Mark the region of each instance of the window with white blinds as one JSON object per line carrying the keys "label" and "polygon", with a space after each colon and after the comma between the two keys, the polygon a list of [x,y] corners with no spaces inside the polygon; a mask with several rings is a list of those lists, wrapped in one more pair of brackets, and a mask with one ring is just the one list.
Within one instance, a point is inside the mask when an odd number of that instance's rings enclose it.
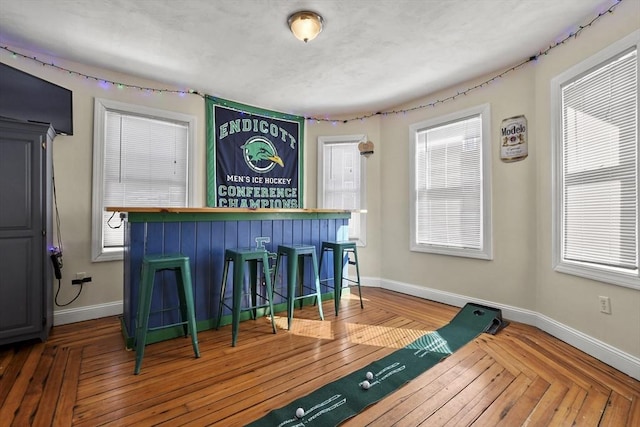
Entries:
{"label": "window with white blinds", "polygon": [[489,107],[487,105],[411,126],[411,175],[412,179],[411,210],[411,250],[487,259],[491,259],[491,251],[489,166]]}
{"label": "window with white blinds", "polygon": [[[350,135],[345,136],[319,137],[318,150],[319,173],[318,182],[318,204],[319,208],[342,209],[356,211],[365,209],[365,158],[359,154],[358,144],[366,139],[364,135]],[[366,213],[353,212],[349,224],[349,239],[356,241],[361,245],[366,245]]]}
{"label": "window with white blinds", "polygon": [[96,125],[101,129],[96,135],[94,158],[94,171],[97,175],[94,180],[94,194],[94,208],[98,223],[94,228],[94,260],[113,259],[110,255],[121,256],[124,242],[124,228],[119,226],[121,222],[119,216],[112,217],[113,213],[104,211],[107,206],[140,207],[183,207],[189,205],[189,160],[192,117],[157,110],[151,111],[106,100],[96,100],[96,114],[101,115]]}
{"label": "window with white blinds", "polygon": [[634,286],[638,285],[638,146],[638,58],[636,46],[625,47],[622,51],[618,48],[604,52],[592,60],[578,66],[560,79],[554,79],[559,105],[557,117],[556,148],[556,182],[557,204],[555,211],[557,252],[556,269],[589,277]]}

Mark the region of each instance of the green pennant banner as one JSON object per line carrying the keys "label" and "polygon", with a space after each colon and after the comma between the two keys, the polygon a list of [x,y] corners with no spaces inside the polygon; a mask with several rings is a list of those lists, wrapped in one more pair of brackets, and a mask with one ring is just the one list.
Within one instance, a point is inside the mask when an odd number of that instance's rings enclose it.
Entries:
{"label": "green pennant banner", "polygon": [[303,153],[304,117],[288,115],[207,96],[206,100],[207,128],[207,206],[216,207],[249,208],[302,208],[303,194]]}

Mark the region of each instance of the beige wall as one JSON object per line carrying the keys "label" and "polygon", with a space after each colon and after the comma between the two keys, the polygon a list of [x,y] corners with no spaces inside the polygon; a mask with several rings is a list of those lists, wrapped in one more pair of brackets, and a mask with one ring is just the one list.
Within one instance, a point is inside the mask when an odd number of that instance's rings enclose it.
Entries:
{"label": "beige wall", "polygon": [[[536,79],[534,83],[536,95],[536,117],[539,136],[537,170],[537,244],[538,250],[536,298],[536,311],[635,356],[640,356],[640,291],[627,288],[584,279],[565,274],[554,272],[551,267],[552,251],[551,224],[551,159],[552,147],[550,141],[550,80],[567,69],[640,28],[640,2],[622,2],[615,12],[585,31],[568,45],[543,58],[536,67]],[[612,315],[606,315],[599,312],[599,296],[610,296]]]}
{"label": "beige wall", "polygon": [[[640,357],[640,291],[553,272],[551,246],[551,195],[550,82],[553,77],[640,27],[640,2],[624,2],[616,11],[585,30],[581,35],[536,61],[484,87],[454,101],[399,116],[387,116],[381,120],[381,155],[382,243],[380,250],[382,277],[387,280],[420,285],[429,288],[533,311],[636,357]],[[493,228],[494,259],[490,261],[477,260],[409,252],[409,178],[406,172],[409,166],[408,125],[484,103],[491,104]],[[500,161],[498,139],[500,123],[503,119],[524,113],[528,121],[529,157],[522,161],[507,164]],[[423,105],[474,86],[495,74],[417,100],[400,108]],[[611,297],[612,315],[599,313],[599,295]]]}
{"label": "beige wall", "polygon": [[[64,309],[73,309],[121,302],[123,297],[122,286],[123,274],[121,261],[92,263],[91,258],[91,220],[94,98],[97,97],[191,114],[197,117],[197,144],[199,176],[197,182],[204,183],[205,149],[204,145],[205,137],[204,102],[201,97],[194,95],[180,96],[173,94],[148,93],[135,89],[119,89],[111,85],[101,85],[93,79],[87,79],[21,58],[14,58],[4,50],[0,50],[0,61],[67,88],[73,90],[74,136],[57,136],[54,141],[54,170],[63,248],[63,278],[58,300],[62,303],[69,301],[77,292],[79,286],[72,286],[71,282],[76,272],[85,272],[92,277],[92,282],[85,285],[79,299]],[[136,78],[57,59],[38,54],[38,59],[48,63],[54,62],[59,66],[85,74],[119,82],[147,87],[174,89],[158,83],[141,80]],[[201,204],[204,199],[204,184],[197,191]],[[61,308],[53,307],[57,312]],[[54,286],[57,290],[57,280]]]}
{"label": "beige wall", "polygon": [[[639,27],[640,3],[623,2],[614,13],[605,17],[578,37],[547,55],[491,84],[450,102],[400,115],[377,116],[361,121],[306,124],[305,155],[305,201],[307,207],[316,207],[317,161],[317,136],[364,134],[375,143],[375,154],[367,159],[367,246],[360,250],[363,276],[383,281],[404,283],[536,312],[636,357],[640,356],[640,291],[583,279],[554,272],[551,266],[551,150],[549,112],[549,84],[552,77]],[[488,261],[409,252],[409,128],[411,124],[485,103],[491,106],[493,244],[494,258]],[[100,97],[193,114],[198,119],[197,140],[199,188],[197,205],[203,206],[205,198],[205,125],[203,99],[195,95],[149,94],[131,89],[101,88],[97,83],[19,58],[15,59],[2,49],[1,61],[73,90],[75,135],[56,137],[54,155],[58,201],[64,247],[63,286],[59,296],[62,301],[70,300],[77,288],[70,285],[74,272],[85,272],[93,278],[77,301],[67,308],[74,310],[122,301],[122,262],[92,263],[90,255],[93,118],[93,98]],[[498,140],[500,121],[521,113],[528,119],[529,157],[522,161],[507,164],[500,161]],[[58,61],[59,65],[87,74],[143,86],[166,87],[158,83],[141,81],[132,76],[120,75],[84,65]],[[421,105],[466,89],[486,79],[481,78],[417,100],[398,109]],[[598,308],[598,295],[611,297],[612,315],[600,314]],[[38,56],[47,62],[55,59]],[[237,100],[250,104],[252,100]]]}
{"label": "beige wall", "polygon": [[[388,116],[383,119],[382,130],[383,146],[381,152],[383,157],[382,176],[382,240],[381,257],[383,276],[389,279],[529,309],[535,308],[535,164],[535,132],[531,130],[534,111],[531,69],[525,68],[496,83],[473,92],[454,101],[395,117]],[[486,103],[491,105],[492,196],[493,236],[493,261],[429,254],[409,251],[409,126],[415,123]],[[513,163],[504,163],[499,160],[499,127],[502,119],[523,114],[529,119],[530,155],[525,160]],[[476,84],[468,81],[464,86],[431,96],[419,103],[428,103]]]}

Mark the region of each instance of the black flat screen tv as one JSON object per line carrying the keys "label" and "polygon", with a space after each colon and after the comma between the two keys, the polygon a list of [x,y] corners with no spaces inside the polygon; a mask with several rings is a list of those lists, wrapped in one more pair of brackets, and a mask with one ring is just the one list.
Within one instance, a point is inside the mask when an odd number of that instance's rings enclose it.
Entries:
{"label": "black flat screen tv", "polygon": [[0,116],[21,120],[51,124],[57,134],[73,135],[72,91],[2,63],[0,63]]}

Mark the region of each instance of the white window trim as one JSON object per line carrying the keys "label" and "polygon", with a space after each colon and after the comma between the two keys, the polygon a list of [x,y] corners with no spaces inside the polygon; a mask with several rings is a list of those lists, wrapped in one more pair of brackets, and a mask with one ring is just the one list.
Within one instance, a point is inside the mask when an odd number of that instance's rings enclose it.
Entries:
{"label": "white window trim", "polygon": [[[102,227],[103,213],[106,206],[103,206],[104,154],[105,117],[107,111],[115,111],[140,115],[144,116],[188,123],[189,129],[188,178],[188,205],[192,206],[195,199],[195,187],[196,165],[194,153],[197,120],[195,116],[191,115],[121,102],[107,99],[95,98],[94,105],[93,169],[92,198],[92,234],[91,238],[92,262],[123,260],[124,248],[102,248]],[[120,220],[117,213],[111,223],[118,224]]]}
{"label": "white window trim", "polygon": [[[367,140],[365,134],[359,134],[355,135],[327,136],[318,136],[318,143],[317,198],[317,206],[322,209],[325,205],[324,194],[324,178],[323,174],[324,168],[324,148],[325,144],[336,143],[359,143]],[[361,174],[360,179],[361,184],[360,188],[361,206],[361,213],[352,213],[352,215],[360,215],[360,237],[355,241],[357,246],[366,247],[366,209],[367,204],[366,197],[366,158],[361,155],[360,162],[360,170]]]}
{"label": "white window trim", "polygon": [[[562,191],[560,182],[562,175],[562,92],[562,85],[569,80],[573,80],[578,76],[587,72],[628,49],[640,46],[640,29],[632,33],[555,77],[551,81],[551,141],[554,146],[552,152],[552,265],[555,271],[621,286],[640,290],[640,270],[636,275],[632,275],[619,272],[613,269],[597,268],[578,262],[562,261]],[[640,170],[640,156],[638,156],[638,166],[636,170]],[[640,173],[638,179],[640,189]]]}
{"label": "white window trim", "polygon": [[[410,184],[410,251],[432,253],[445,255],[489,260],[493,260],[492,233],[491,168],[491,124],[490,106],[488,103],[461,111],[410,125],[409,132],[410,154],[409,158]],[[417,133],[423,129],[436,126],[463,119],[475,115],[480,115],[482,122],[482,187],[483,195],[482,218],[482,250],[459,248],[454,248],[432,245],[418,244],[416,240],[417,230],[416,203],[416,167],[415,163],[416,155]]]}

